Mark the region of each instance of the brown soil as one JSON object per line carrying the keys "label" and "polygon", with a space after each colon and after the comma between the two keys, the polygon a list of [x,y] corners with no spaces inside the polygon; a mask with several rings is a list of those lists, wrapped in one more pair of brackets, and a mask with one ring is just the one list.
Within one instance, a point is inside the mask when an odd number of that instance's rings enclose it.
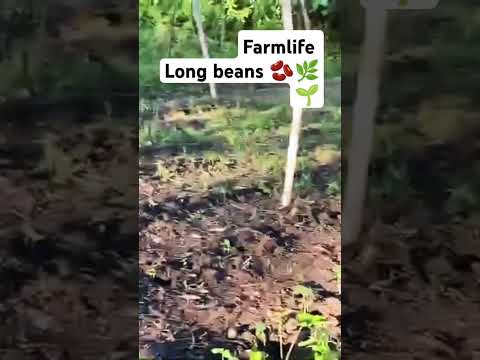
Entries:
{"label": "brown soil", "polygon": [[[243,353],[252,344],[254,326],[262,321],[271,327],[275,322],[275,316],[287,310],[299,310],[299,303],[292,293],[292,287],[303,284],[312,288],[317,296],[310,311],[327,316],[329,328],[334,337],[339,338],[340,297],[335,272],[340,262],[340,226],[341,218],[339,201],[325,198],[318,194],[311,195],[309,200],[296,200],[295,205],[288,209],[278,210],[278,198],[264,195],[259,189],[243,187],[220,197],[211,191],[182,190],[185,186],[163,183],[147,172],[140,176],[140,265],[141,269],[140,328],[141,353],[171,359],[208,358],[211,347],[226,347]],[[270,336],[272,347],[269,351],[274,359],[279,354],[276,331],[271,331]],[[292,342],[293,330],[287,327],[283,335],[283,343]]]}

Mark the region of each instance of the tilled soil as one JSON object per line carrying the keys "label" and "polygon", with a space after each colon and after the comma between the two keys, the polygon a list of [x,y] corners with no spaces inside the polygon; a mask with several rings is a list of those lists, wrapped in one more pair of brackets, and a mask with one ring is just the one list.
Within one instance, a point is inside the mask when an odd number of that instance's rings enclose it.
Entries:
{"label": "tilled soil", "polygon": [[[328,328],[335,338],[339,338],[340,303],[339,286],[335,273],[340,263],[340,226],[341,218],[339,201],[314,195],[308,200],[298,200],[288,209],[278,210],[278,199],[264,195],[255,188],[241,189],[221,198],[208,192],[186,191],[169,183],[162,183],[149,173],[140,176],[140,277],[140,345],[144,352],[168,359],[209,358],[211,347],[225,347],[240,351],[251,346],[254,326],[261,321],[268,325],[275,324],[275,316],[287,310],[297,311],[300,305],[291,292],[295,285],[305,285],[313,289],[316,297],[310,311],[323,314],[328,320]],[[283,335],[284,343],[292,342],[293,330],[287,326]],[[270,335],[272,345],[279,339],[273,330]],[[270,352],[274,359],[278,350],[275,345]]]}

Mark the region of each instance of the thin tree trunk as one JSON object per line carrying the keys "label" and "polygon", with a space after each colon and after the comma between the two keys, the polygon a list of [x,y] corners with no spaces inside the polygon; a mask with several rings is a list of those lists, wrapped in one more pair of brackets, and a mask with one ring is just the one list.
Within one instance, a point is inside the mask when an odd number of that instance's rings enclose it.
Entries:
{"label": "thin tree trunk", "polygon": [[296,167],[297,157],[299,145],[299,142],[302,124],[302,108],[292,108],[292,120],[290,132],[289,144],[287,156],[287,162],[285,171],[285,175],[284,186],[281,202],[282,207],[286,207],[291,203],[292,199],[293,190]]}
{"label": "thin tree trunk", "polygon": [[[295,173],[298,149],[302,123],[302,108],[292,108],[292,120],[289,141],[289,145],[287,155],[287,159],[285,171],[284,187],[280,206],[285,207],[291,204],[292,198]],[[291,0],[281,0],[283,25],[285,30],[293,30],[293,18]]]}
{"label": "thin tree trunk", "polygon": [[285,30],[292,30],[294,29],[293,22],[293,16],[291,0],[281,0],[282,18],[283,26]]}
{"label": "thin tree trunk", "polygon": [[[201,0],[192,0],[192,9],[194,19],[196,24],[198,35],[203,57],[207,59],[209,56],[207,37],[206,36],[203,27],[203,23],[201,13]],[[214,83],[210,83],[209,85],[211,97],[216,100],[217,96],[216,87]]]}
{"label": "thin tree trunk", "polygon": [[173,44],[175,40],[175,26],[176,22],[177,10],[179,3],[179,1],[177,1],[174,6],[173,12],[170,23],[170,31],[168,49],[168,53],[167,57],[170,58],[173,47]]}
{"label": "thin tree trunk", "polygon": [[342,245],[348,245],[356,241],[360,233],[363,221],[363,208],[366,195],[369,165],[372,148],[375,118],[379,97],[379,90],[382,62],[387,24],[387,11],[372,6],[366,9],[366,24],[362,58],[358,74],[358,79],[356,99],[353,111],[351,140],[349,150],[345,201],[342,228]]}
{"label": "thin tree trunk", "polygon": [[311,21],[309,17],[308,12],[306,5],[305,0],[300,0],[300,4],[302,13],[305,30],[311,30]]}

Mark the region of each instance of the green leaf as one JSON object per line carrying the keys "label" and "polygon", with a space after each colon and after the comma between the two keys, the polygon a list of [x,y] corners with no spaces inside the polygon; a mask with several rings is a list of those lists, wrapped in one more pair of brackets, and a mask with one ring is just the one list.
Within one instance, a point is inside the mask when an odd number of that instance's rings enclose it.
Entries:
{"label": "green leaf", "polygon": [[303,89],[304,88],[300,88],[296,90],[297,94],[299,94],[301,96],[308,96],[308,94],[307,90]]}
{"label": "green leaf", "polygon": [[296,65],[297,71],[298,73],[303,76],[304,74],[304,70],[302,66],[303,65],[298,64]]}
{"label": "green leaf", "polygon": [[266,343],[266,337],[265,333],[266,329],[266,325],[262,322],[261,322],[257,324],[255,330],[255,335],[259,341],[261,341],[264,346]]}
{"label": "green leaf", "polygon": [[319,77],[313,74],[310,74],[305,77],[309,80],[315,80]]}
{"label": "green leaf", "polygon": [[251,351],[250,353],[249,360],[265,360],[265,356],[263,352],[261,351]]}
{"label": "green leaf", "polygon": [[304,60],[303,67],[305,70],[306,71],[308,71],[309,65],[308,67],[308,63],[309,62],[305,61]]}
{"label": "green leaf", "polygon": [[315,67],[318,63],[318,60],[316,59],[314,60],[313,60],[308,64],[308,68],[310,69],[315,68]]}
{"label": "green leaf", "polygon": [[321,315],[316,315],[308,313],[301,313],[297,315],[297,320],[299,323],[300,327],[305,328],[307,328],[320,327],[324,325],[326,321],[325,317]]}
{"label": "green leaf", "polygon": [[293,294],[296,295],[300,295],[304,298],[313,298],[314,296],[313,290],[310,288],[302,285],[298,285],[293,288]]}
{"label": "green leaf", "polygon": [[316,69],[309,69],[309,71],[307,72],[311,73],[315,73],[319,70],[315,68]]}
{"label": "green leaf", "polygon": [[319,90],[319,86],[316,84],[314,85],[312,85],[308,90],[308,95],[313,95]]}

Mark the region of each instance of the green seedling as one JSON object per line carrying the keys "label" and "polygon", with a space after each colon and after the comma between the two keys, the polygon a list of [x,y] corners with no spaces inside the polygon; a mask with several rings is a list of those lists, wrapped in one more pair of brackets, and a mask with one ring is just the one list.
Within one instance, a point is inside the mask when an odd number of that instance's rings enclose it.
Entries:
{"label": "green seedling", "polygon": [[298,88],[296,91],[298,95],[302,96],[307,97],[307,106],[311,106],[312,101],[311,97],[319,90],[319,86],[317,84],[313,84],[309,89]]}
{"label": "green seedling", "polygon": [[223,348],[215,348],[211,350],[212,354],[220,355],[222,360],[239,360],[239,358],[233,355],[230,350]]}
{"label": "green seedling", "polygon": [[249,357],[249,360],[265,360],[268,358],[268,354],[265,353],[265,352],[257,350],[251,350]]}
{"label": "green seedling", "polygon": [[266,330],[266,326],[263,322],[256,324],[255,331],[256,340],[255,343],[254,343],[249,355],[249,360],[265,360],[268,358],[268,354],[260,350],[258,350],[258,341],[260,341],[265,347],[267,341],[265,332]]}
{"label": "green seedling", "polygon": [[261,322],[257,324],[255,328],[255,333],[256,339],[261,342],[265,347],[266,343],[266,327],[265,323]]}
{"label": "green seedling", "polygon": [[222,249],[223,253],[228,255],[229,254],[231,253],[232,247],[230,241],[228,239],[224,239],[222,243]]}
{"label": "green seedling", "polygon": [[304,286],[303,285],[299,285],[294,287],[293,291],[293,295],[296,296],[301,296],[302,312],[306,313],[307,312],[309,311],[309,306],[313,303],[314,299],[314,293],[312,289]]}
{"label": "green seedling", "polygon": [[284,359],[283,352],[283,337],[284,325],[288,318],[288,317],[292,312],[292,310],[286,310],[279,313],[275,313],[273,318],[275,322],[275,326],[277,327],[277,331],[279,339],[279,349],[280,359]]}
{"label": "green seedling", "polygon": [[325,322],[326,324],[326,319],[325,317],[321,315],[317,315],[304,312],[297,314],[297,320],[301,328],[311,329],[320,328],[324,328]]}
{"label": "green seedling", "polygon": [[330,336],[325,328],[326,318],[320,315],[316,315],[307,313],[301,313],[296,316],[301,329],[307,329],[310,331],[310,335],[308,339],[299,343],[299,347],[306,347],[311,349],[314,355],[314,360],[336,360],[340,358],[338,352],[332,349]]}
{"label": "green seedling", "polygon": [[319,77],[318,76],[314,74],[319,70],[315,67],[318,63],[318,60],[313,60],[309,62],[305,61],[302,66],[302,64],[298,64],[296,65],[297,71],[301,77],[299,80],[300,81],[304,80],[305,78],[308,80],[315,80]]}
{"label": "green seedling", "polygon": [[[297,342],[301,332],[304,328],[308,327],[309,323],[308,321],[312,322],[314,320],[318,322],[324,318],[319,315],[312,315],[308,313],[310,307],[314,300],[314,293],[312,289],[308,287],[301,285],[296,285],[293,290],[293,296],[301,296],[301,302],[302,312],[297,315],[297,320],[299,323],[299,328],[295,336],[295,341],[292,342],[285,358],[285,360],[289,360],[296,342]],[[317,316],[313,319],[312,316]]]}
{"label": "green seedling", "polygon": [[156,269],[152,267],[153,268],[149,268],[145,273],[151,278],[155,278],[157,274]]}

